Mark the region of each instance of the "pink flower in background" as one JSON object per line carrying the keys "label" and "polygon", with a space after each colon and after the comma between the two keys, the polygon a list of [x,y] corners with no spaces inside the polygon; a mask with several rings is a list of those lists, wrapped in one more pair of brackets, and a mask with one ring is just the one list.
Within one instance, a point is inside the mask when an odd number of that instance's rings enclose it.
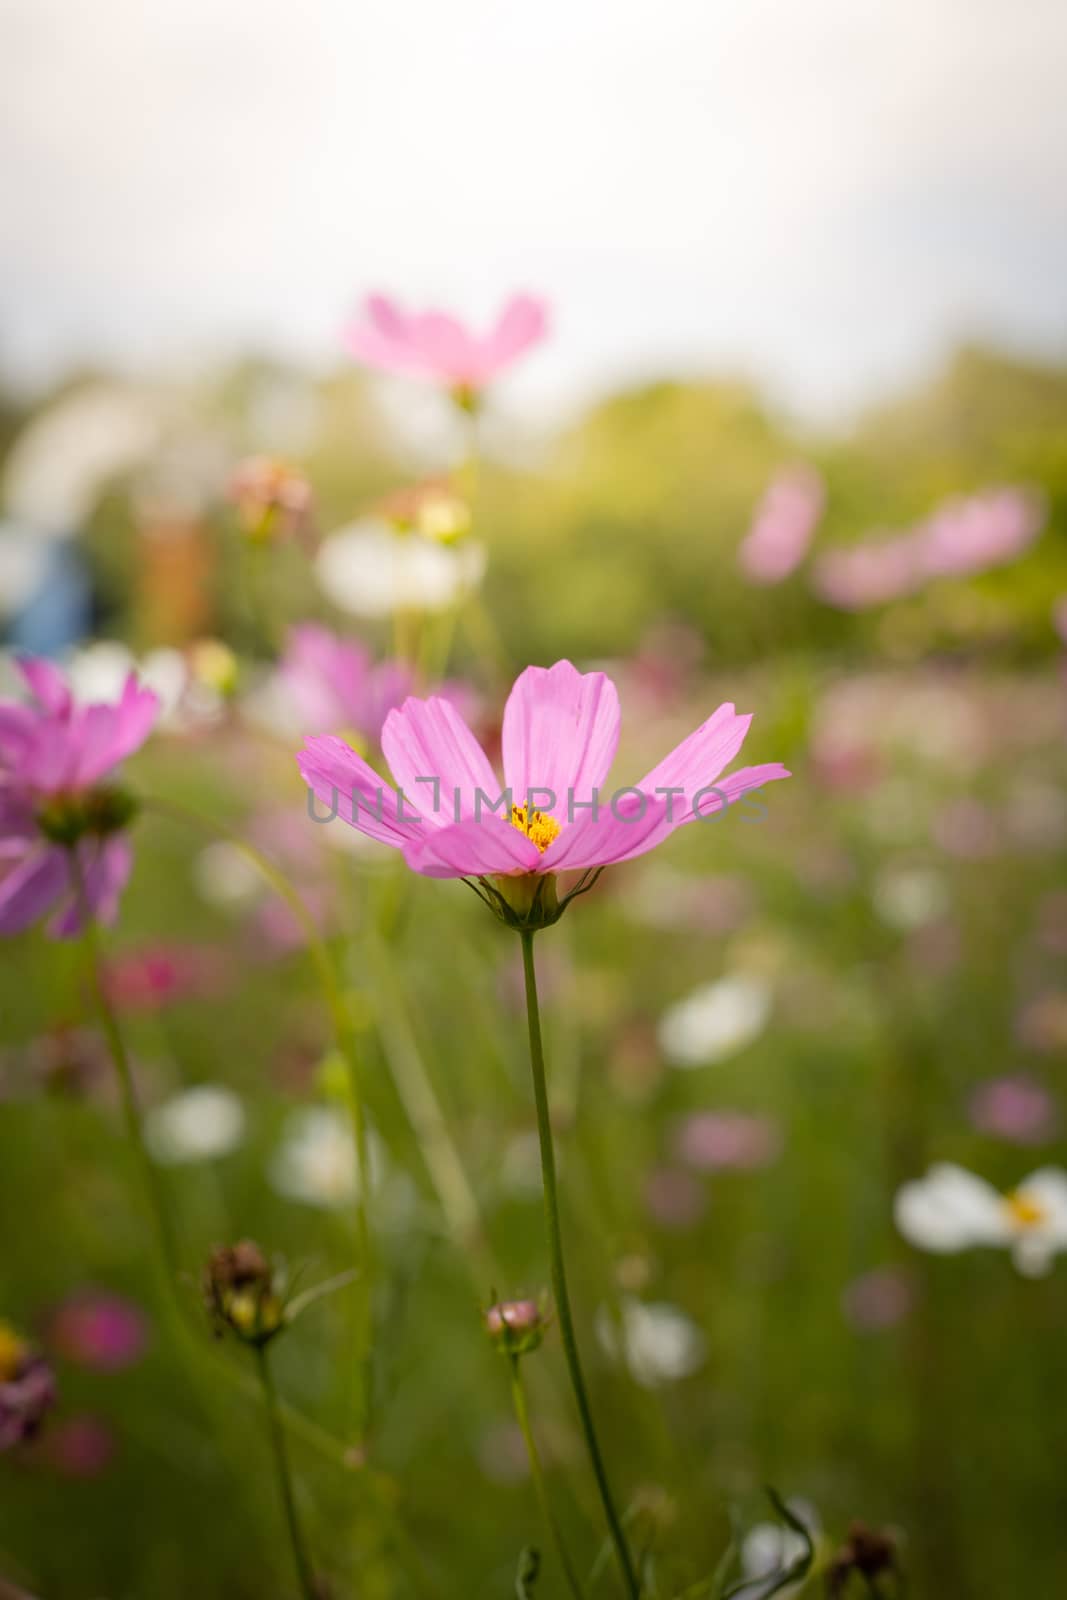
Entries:
{"label": "pink flower in background", "polygon": [[813,568],[812,587],[820,598],[842,610],[857,611],[883,604],[912,592],[918,584],[918,546],[914,534],[904,534],[891,538],[828,551],[817,558]]}
{"label": "pink flower in background", "polygon": [[123,828],[132,813],[128,799],[108,784],[121,762],[144,743],[160,711],[158,696],[140,687],[131,673],[117,703],[77,706],[60,670],[44,659],[26,659],[17,664],[34,700],[31,704],[0,700],[0,861],[7,869],[0,883],[0,933],[12,934],[27,928],[50,909],[57,908],[48,932],[63,938],[80,931],[81,918],[71,874],[71,851],[76,849],[89,907],[98,921],[112,921],[131,868],[132,850]]}
{"label": "pink flower in background", "polygon": [[787,469],[776,476],[767,489],[758,507],[752,524],[738,551],[739,567],[751,581],[761,584],[774,584],[788,577],[800,564],[807,553],[825,505],[825,492],[821,477],[812,467],[802,465]]}
{"label": "pink flower in background", "polygon": [[289,628],[281,669],[283,681],[291,694],[304,727],[310,733],[348,731],[377,746],[387,713],[402,702],[414,686],[411,667],[400,661],[374,662],[368,650],[356,641],[343,639],[320,624],[308,623]]}
{"label": "pink flower in background", "polygon": [[112,1004],[124,1012],[156,1012],[174,1001],[216,993],[224,986],[226,957],[224,952],[204,946],[159,944],[142,949],[121,953],[108,960],[103,975],[105,987]]}
{"label": "pink flower in background", "polygon": [[910,1274],[901,1268],[885,1267],[871,1270],[852,1281],[842,1293],[842,1311],[849,1322],[860,1332],[877,1332],[897,1325],[909,1314],[914,1303],[914,1287]]}
{"label": "pink flower in background", "polygon": [[1024,1145],[1045,1143],[1056,1135],[1059,1120],[1056,1105],[1051,1095],[1033,1078],[1023,1073],[988,1081],[977,1088],[971,1097],[969,1109],[971,1123],[977,1130]]}
{"label": "pink flower in background", "polygon": [[0,1454],[37,1435],[47,1414],[57,1401],[55,1379],[51,1368],[38,1351],[22,1340],[9,1324],[0,1321]]}
{"label": "pink flower in background", "polygon": [[113,1432],[103,1420],[87,1414],[67,1418],[54,1426],[43,1441],[42,1454],[49,1465],[62,1476],[79,1479],[92,1479],[98,1477],[111,1465],[116,1453],[116,1440]]}
{"label": "pink flower in background", "polygon": [[723,769],[739,753],[751,721],[726,703],[633,787],[611,793],[605,786],[619,738],[621,717],[615,684],[603,673],[580,674],[568,660],[548,668],[528,667],[514,684],[503,715],[502,745],[506,793],[473,733],[446,699],[409,699],[385,719],[381,745],[400,792],[385,786],[374,769],[338,737],[310,738],[297,762],[312,792],[344,820],[371,837],[399,849],[412,870],[431,877],[546,876],[559,872],[583,871],[636,858],[655,847],[680,825],[717,814],[750,790],[790,774],[778,763],[747,767],[720,779]]}
{"label": "pink flower in background", "polygon": [[492,329],[486,334],[474,334],[452,316],[437,309],[411,315],[385,296],[375,294],[366,300],[364,319],[350,327],[345,338],[348,348],[358,360],[380,370],[430,378],[466,394],[476,394],[546,336],[548,310],[542,301],[526,295],[515,296],[505,305]]}
{"label": "pink flower in background", "polygon": [[923,575],[927,577],[967,575],[1006,563],[1024,552],[1039,534],[1044,521],[1044,508],[1038,496],[1016,488],[1003,488],[948,501],[933,514],[920,530],[919,563]]}
{"label": "pink flower in background", "polygon": [[780,1129],[772,1120],[761,1116],[737,1112],[700,1112],[688,1116],[677,1130],[676,1147],[679,1158],[691,1166],[703,1171],[736,1170],[755,1170],[771,1164],[780,1154],[783,1142]]}
{"label": "pink flower in background", "polygon": [[228,486],[228,497],[237,510],[244,531],[254,543],[303,536],[310,532],[313,504],[312,487],[302,474],[285,463],[268,457],[258,456],[243,459],[234,470]]}
{"label": "pink flower in background", "polygon": [[947,501],[910,532],[825,552],[814,565],[813,588],[821,598],[843,610],[862,610],[910,594],[934,578],[972,575],[1015,559],[1034,541],[1043,526],[1044,506],[1039,497],[1025,489],[1005,487]]}
{"label": "pink flower in background", "polygon": [[71,1363],[101,1372],[117,1372],[133,1364],[143,1355],[147,1339],[147,1324],[143,1312],[132,1302],[113,1293],[86,1292],[67,1301],[54,1312],[49,1321],[47,1331],[48,1342],[57,1355]]}
{"label": "pink flower in background", "polygon": [[690,1227],[699,1221],[706,1208],[705,1193],[699,1182],[690,1173],[667,1167],[653,1169],[645,1181],[645,1201],[650,1214],[661,1226],[678,1229]]}

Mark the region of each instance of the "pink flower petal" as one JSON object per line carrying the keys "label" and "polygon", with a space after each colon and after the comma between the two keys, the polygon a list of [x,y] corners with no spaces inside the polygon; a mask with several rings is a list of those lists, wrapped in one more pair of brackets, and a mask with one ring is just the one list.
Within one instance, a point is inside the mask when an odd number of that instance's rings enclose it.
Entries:
{"label": "pink flower petal", "polygon": [[548,325],[547,305],[541,300],[528,295],[517,295],[510,300],[504,308],[487,342],[486,357],[493,370],[512,360],[546,336]]}
{"label": "pink flower petal", "polygon": [[305,782],[317,798],[330,810],[336,809],[336,817],[372,838],[399,848],[417,835],[420,824],[409,804],[401,815],[398,795],[366,762],[341,739],[335,736],[316,736],[308,739],[297,757],[297,764]]}
{"label": "pink flower petal", "polygon": [[15,664],[31,693],[44,711],[63,717],[69,713],[72,703],[71,694],[64,675],[54,663],[42,657],[23,657],[17,659]]}
{"label": "pink flower petal", "polygon": [[714,783],[725,767],[740,751],[752,720],[751,715],[738,715],[732,703],[724,703],[696,731],[684,740],[641,780],[637,787],[652,796],[659,787],[681,789],[684,793],[675,797],[670,809],[674,827],[693,819],[692,802],[702,788]]}
{"label": "pink flower petal", "polygon": [[610,865],[634,858],[655,847],[673,830],[667,820],[667,802],[662,799],[628,793],[611,808],[611,797],[605,796],[595,817],[590,812],[574,823],[565,824],[556,840],[549,846],[542,860],[542,871],[577,871],[592,867]]}
{"label": "pink flower petal", "polygon": [[490,815],[475,820],[473,816],[459,823],[428,831],[422,839],[414,841],[405,847],[404,854],[408,866],[423,875],[440,878],[450,878],[537,871],[542,859],[536,845],[517,828]]}
{"label": "pink flower petal", "polygon": [[53,847],[46,847],[30,853],[0,881],[0,934],[12,934],[20,932],[32,925],[55,901],[69,885],[68,866],[64,850]]}
{"label": "pink flower petal", "polygon": [[505,777],[516,804],[522,804],[530,790],[550,790],[555,802],[536,805],[539,809],[565,815],[569,791],[578,802],[591,799],[593,789],[603,786],[617,749],[621,719],[617,692],[611,680],[600,671],[582,675],[568,660],[561,660],[551,668],[529,667],[520,675],[510,693],[503,716],[502,747]]}
{"label": "pink flower petal", "polygon": [[[125,835],[118,834],[101,841],[88,841],[78,846],[78,858],[83,878],[87,903],[94,921],[106,925],[114,921],[121,896],[131,872],[133,857],[132,846]],[[48,931],[52,936],[63,939],[76,936],[82,931],[83,921],[79,904],[72,896],[68,905],[49,924]]]}
{"label": "pink flower petal", "polygon": [[382,728],[382,749],[397,784],[404,791],[409,809],[419,811],[430,827],[440,828],[475,815],[476,791],[480,790],[491,805],[502,789],[481,746],[450,701],[436,696],[424,701],[410,696],[401,707],[390,712]]}

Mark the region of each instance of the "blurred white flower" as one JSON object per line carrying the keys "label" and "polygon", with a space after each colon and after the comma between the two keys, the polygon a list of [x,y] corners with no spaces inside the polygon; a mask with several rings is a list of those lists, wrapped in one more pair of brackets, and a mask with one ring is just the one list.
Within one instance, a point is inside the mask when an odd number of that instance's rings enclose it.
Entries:
{"label": "blurred white flower", "polygon": [[875,883],[872,896],[874,909],[880,920],[888,926],[902,932],[908,932],[935,921],[945,914],[950,904],[948,888],[944,876],[934,869],[922,867],[889,867],[880,874]]}
{"label": "blurred white flower", "polygon": [[1058,1251],[1067,1249],[1067,1172],[1053,1166],[1039,1169],[1008,1194],[1003,1194],[985,1180],[951,1163],[934,1164],[924,1178],[904,1184],[895,1196],[894,1213],[897,1229],[915,1247],[935,1253],[955,1253],[974,1246],[1001,1246],[1010,1249],[1016,1268],[1027,1277],[1047,1274]]}
{"label": "blurred white flower", "polygon": [[120,641],[99,640],[76,652],[70,660],[68,669],[71,685],[78,700],[89,703],[113,703],[120,699],[126,679],[131,672],[136,673],[142,684],[155,692],[161,701],[160,722],[164,724],[175,722],[189,681],[188,667],[181,653],[173,649],[160,649],[150,652],[139,661]]}
{"label": "blurred white flower", "polygon": [[[270,1163],[269,1178],[274,1188],[288,1198],[318,1207],[339,1208],[353,1201],[357,1192],[357,1172],[354,1143],[348,1122],[340,1112],[330,1107],[316,1106],[297,1110],[287,1118],[281,1142]],[[382,1160],[376,1141],[370,1140],[371,1182],[376,1186],[381,1175]]]}
{"label": "blurred white flower", "polygon": [[706,1341],[701,1331],[691,1319],[675,1306],[662,1302],[646,1303],[626,1297],[620,1304],[621,1325],[617,1323],[609,1309],[603,1306],[596,1316],[596,1334],[606,1353],[617,1358],[621,1355],[635,1381],[648,1389],[689,1377],[699,1370],[706,1358]]}
{"label": "blurred white flower", "polygon": [[666,1057],[675,1066],[689,1068],[724,1059],[738,1052],[761,1033],[769,1017],[772,997],[770,987],[761,979],[753,976],[733,975],[702,986],[668,1009],[661,1017],[658,1030],[659,1043]]}
{"label": "blurred white flower", "polygon": [[468,541],[452,547],[411,534],[399,535],[384,522],[365,518],[325,539],[316,559],[316,572],[321,589],[332,603],[353,615],[369,618],[387,617],[399,610],[439,612],[458,602],[464,593],[480,584],[486,565],[485,547]]}
{"label": "blurred white flower", "polygon": [[[793,1564],[805,1553],[806,1545],[800,1534],[785,1524],[768,1522],[756,1524],[746,1533],[741,1546],[741,1563],[745,1578],[750,1581],[771,1577]],[[814,1538],[818,1530],[818,1518],[814,1508],[806,1501],[795,1499],[788,1502],[789,1509],[809,1530]],[[801,1585],[789,1585],[777,1593],[786,1596],[800,1593]]]}
{"label": "blurred white flower", "polygon": [[244,1136],[245,1114],[241,1100],[230,1090],[218,1085],[199,1085],[177,1094],[149,1112],[145,1119],[145,1138],[152,1155],[158,1163],[169,1165],[196,1162],[223,1156],[239,1146]]}
{"label": "blurred white flower", "polygon": [[238,847],[225,841],[215,841],[203,848],[194,859],[193,872],[195,885],[203,900],[217,908],[231,910],[249,906],[265,894],[265,886],[259,870]]}
{"label": "blurred white flower", "polygon": [[149,455],[158,443],[161,428],[146,395],[115,385],[96,384],[67,395],[33,418],[16,440],[7,457],[3,474],[3,498],[9,513],[39,533],[51,537],[71,536],[81,531],[109,480]]}

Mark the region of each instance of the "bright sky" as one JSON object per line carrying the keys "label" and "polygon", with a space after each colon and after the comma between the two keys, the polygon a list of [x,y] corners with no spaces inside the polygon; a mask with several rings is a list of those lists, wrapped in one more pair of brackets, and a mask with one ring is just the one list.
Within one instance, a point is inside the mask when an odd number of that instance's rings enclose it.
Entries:
{"label": "bright sky", "polygon": [[344,315],[370,287],[485,318],[512,287],[544,291],[555,305],[556,339],[516,382],[518,405],[569,400],[617,379],[678,370],[745,369],[799,408],[834,413],[913,374],[959,335],[978,331],[1029,349],[1067,357],[1067,5],[1059,0],[753,0],[344,0],[6,0],[0,15],[0,367],[37,380],[86,355],[152,365],[255,344],[317,358],[332,353]]}

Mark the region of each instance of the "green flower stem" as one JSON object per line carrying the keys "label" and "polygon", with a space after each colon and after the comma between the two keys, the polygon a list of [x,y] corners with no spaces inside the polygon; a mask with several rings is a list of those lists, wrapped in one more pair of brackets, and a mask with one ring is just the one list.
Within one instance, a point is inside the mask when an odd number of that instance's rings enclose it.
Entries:
{"label": "green flower stem", "polygon": [[297,1512],[284,1432],[279,1411],[277,1395],[266,1349],[262,1344],[255,1346],[259,1376],[262,1388],[280,1493],[283,1503],[289,1536],[303,1600],[317,1600],[318,1591],[313,1572],[304,1543]]}
{"label": "green flower stem", "polygon": [[531,1064],[541,1156],[545,1217],[551,1277],[561,1335],[571,1383],[590,1460],[611,1537],[630,1600],[639,1600],[639,1583],[612,1496],[594,1425],[575,1335],[565,1272],[553,1140],[550,1118],[533,949],[533,931],[520,930],[524,974]]}
{"label": "green flower stem", "polygon": [[555,1545],[571,1594],[578,1600],[584,1600],[584,1593],[566,1547],[560,1527],[549,1498],[539,1454],[531,1428],[525,1392],[520,1369],[520,1357],[512,1355],[510,1359],[511,1394],[516,1417],[526,1448],[532,1478],[543,1517]]}
{"label": "green flower stem", "polygon": [[367,1273],[372,1265],[369,1213],[369,1167],[367,1132],[355,1031],[331,954],[304,900],[283,872],[268,857],[235,830],[176,802],[147,796],[141,800],[145,809],[191,826],[225,841],[239,851],[255,868],[288,907],[304,933],[316,971],[323,999],[331,1018],[335,1040],[348,1068],[349,1102],[358,1169],[356,1213],[361,1256]]}
{"label": "green flower stem", "polygon": [[355,1149],[357,1173],[355,1219],[359,1264],[362,1270],[364,1318],[359,1355],[364,1374],[368,1408],[370,1396],[369,1370],[372,1336],[374,1257],[370,1220],[370,1168],[367,1130],[356,1033],[332,956],[306,904],[284,873],[266,856],[236,831],[176,802],[148,796],[141,801],[145,809],[186,824],[228,842],[245,857],[286,904],[303,931],[316,971],[323,999],[331,1018],[335,1041],[347,1067],[347,1100]]}
{"label": "green flower stem", "polygon": [[75,848],[68,852],[74,894],[81,922],[81,939],[85,951],[92,997],[115,1069],[129,1141],[140,1169],[158,1247],[158,1266],[169,1293],[173,1288],[179,1265],[177,1242],[159,1171],[152,1159],[145,1144],[141,1116],[128,1053],[118,1019],[109,999],[103,979],[98,931],[86,890],[83,870]]}

